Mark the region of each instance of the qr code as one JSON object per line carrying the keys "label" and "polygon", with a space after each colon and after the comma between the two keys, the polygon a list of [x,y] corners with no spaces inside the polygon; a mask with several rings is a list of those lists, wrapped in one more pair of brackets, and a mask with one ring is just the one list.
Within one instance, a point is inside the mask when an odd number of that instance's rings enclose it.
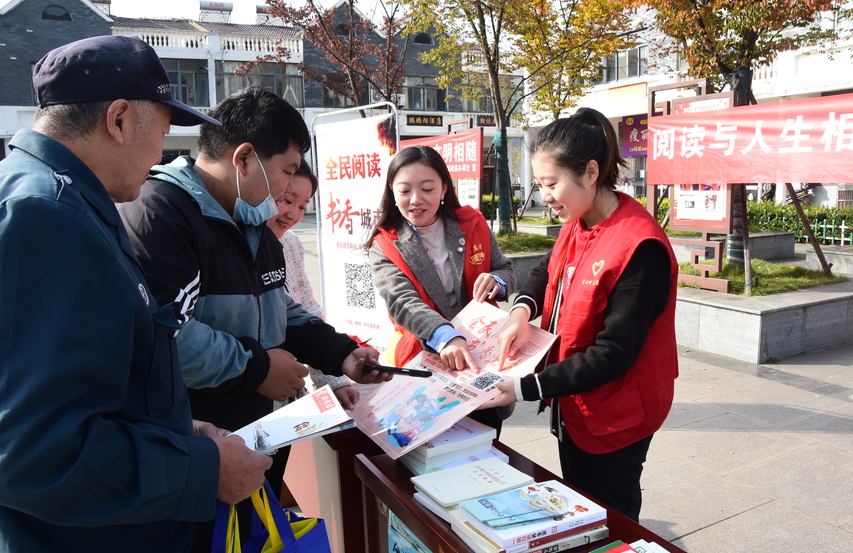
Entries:
{"label": "qr code", "polygon": [[498,383],[503,378],[498,375],[490,372],[484,372],[468,383],[469,386],[479,390],[485,390]]}
{"label": "qr code", "polygon": [[346,302],[348,307],[356,307],[370,309],[376,309],[374,283],[371,271],[368,265],[362,264],[355,264],[345,263]]}

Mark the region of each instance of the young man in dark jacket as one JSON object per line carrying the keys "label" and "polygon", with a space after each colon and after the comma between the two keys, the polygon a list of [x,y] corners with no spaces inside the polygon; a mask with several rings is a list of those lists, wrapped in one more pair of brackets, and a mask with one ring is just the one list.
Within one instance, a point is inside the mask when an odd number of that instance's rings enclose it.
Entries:
{"label": "young man in dark jacket", "polygon": [[[181,316],[186,320],[176,338],[183,377],[189,387],[193,416],[207,418],[222,428],[236,430],[271,412],[274,401],[296,396],[308,374],[307,363],[329,375],[346,375],[360,382],[381,382],[391,377],[374,371],[364,376],[362,369],[364,362],[377,363],[375,349],[357,347],[354,341],[291,301],[285,290],[286,269],[281,246],[264,221],[278,213],[274,202],[289,189],[302,154],[309,149],[310,135],[299,113],[277,95],[252,86],[222,101],[209,114],[222,122],[222,126],[201,125],[198,160],[182,157],[153,169],[137,200],[119,209],[156,299],[181,302]],[[282,451],[274,457],[274,465],[266,475],[276,494],[280,490],[287,454]]]}

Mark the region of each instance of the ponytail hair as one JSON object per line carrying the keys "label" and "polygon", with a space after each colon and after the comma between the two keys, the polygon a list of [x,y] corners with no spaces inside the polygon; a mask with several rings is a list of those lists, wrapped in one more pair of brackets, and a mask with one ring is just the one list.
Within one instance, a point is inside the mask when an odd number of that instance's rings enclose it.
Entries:
{"label": "ponytail hair", "polygon": [[590,160],[595,160],[599,168],[599,174],[596,184],[599,190],[603,188],[615,190],[620,167],[628,167],[620,152],[618,138],[611,124],[603,114],[592,108],[580,108],[572,116],[554,121],[539,132],[530,145],[531,156],[538,154],[548,154],[557,165],[570,171],[573,175],[578,176],[584,173]]}

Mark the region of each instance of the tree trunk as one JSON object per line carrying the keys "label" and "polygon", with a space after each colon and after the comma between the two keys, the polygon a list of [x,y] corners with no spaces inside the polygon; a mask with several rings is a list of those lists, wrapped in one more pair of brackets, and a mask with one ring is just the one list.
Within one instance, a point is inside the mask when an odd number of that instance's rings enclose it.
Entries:
{"label": "tree trunk", "polygon": [[742,203],[741,196],[743,193],[743,186],[738,184],[730,184],[732,187],[732,234],[728,235],[727,240],[727,252],[726,263],[733,264],[744,267],[744,254],[743,227],[745,220],[744,214],[742,212]]}
{"label": "tree trunk", "polygon": [[493,140],[496,158],[495,164],[496,180],[496,192],[499,196],[498,206],[499,232],[512,232],[512,210],[507,141],[507,133],[506,128],[496,129]]}

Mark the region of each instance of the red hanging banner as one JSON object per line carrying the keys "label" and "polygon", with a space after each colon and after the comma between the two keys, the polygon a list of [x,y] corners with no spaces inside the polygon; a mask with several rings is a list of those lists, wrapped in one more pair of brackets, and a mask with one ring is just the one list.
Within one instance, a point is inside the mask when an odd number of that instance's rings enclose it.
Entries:
{"label": "red hanging banner", "polygon": [[653,185],[670,185],[691,182],[737,183],[752,182],[851,182],[853,175],[853,93],[819,98],[737,107],[720,110],[649,118],[649,133],[647,183]]}
{"label": "red hanging banner", "polygon": [[404,140],[400,141],[401,149],[417,145],[429,146],[436,150],[443,158],[453,179],[482,179],[482,144],[483,140],[481,128],[473,131],[460,132],[452,135],[444,135],[415,139]]}

